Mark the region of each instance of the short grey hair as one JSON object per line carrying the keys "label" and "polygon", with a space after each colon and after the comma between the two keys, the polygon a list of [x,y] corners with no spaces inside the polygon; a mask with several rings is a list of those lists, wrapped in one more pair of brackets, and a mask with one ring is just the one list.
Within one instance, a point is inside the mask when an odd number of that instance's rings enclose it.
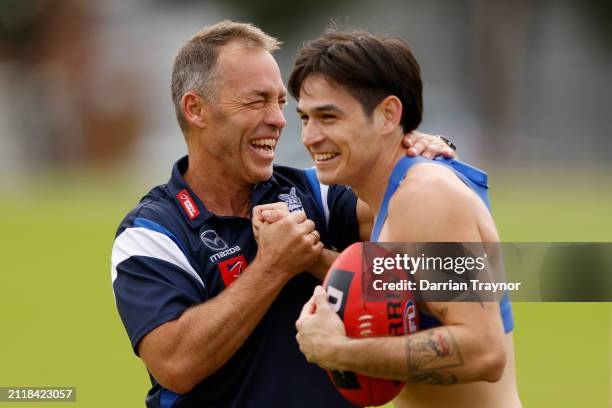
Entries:
{"label": "short grey hair", "polygon": [[179,125],[184,132],[188,126],[181,107],[181,100],[184,94],[189,91],[195,92],[207,100],[212,101],[214,96],[214,87],[216,66],[220,48],[235,40],[244,42],[248,48],[261,48],[271,53],[280,48],[281,42],[265,33],[259,28],[251,24],[225,20],[213,25],[205,27],[193,36],[179,51],[174,61],[171,79],[171,93]]}

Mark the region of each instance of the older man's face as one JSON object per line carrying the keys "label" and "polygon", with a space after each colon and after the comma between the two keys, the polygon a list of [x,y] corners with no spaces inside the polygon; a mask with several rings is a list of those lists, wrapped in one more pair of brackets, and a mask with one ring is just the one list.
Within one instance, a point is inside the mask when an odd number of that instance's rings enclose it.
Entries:
{"label": "older man's face", "polygon": [[272,55],[263,49],[247,47],[239,41],[223,46],[218,59],[215,104],[211,107],[212,115],[210,139],[206,141],[207,148],[213,157],[223,165],[228,174],[236,177],[237,181],[253,184],[264,181],[271,177],[275,146],[286,123],[282,110],[286,102],[286,92],[278,66]]}

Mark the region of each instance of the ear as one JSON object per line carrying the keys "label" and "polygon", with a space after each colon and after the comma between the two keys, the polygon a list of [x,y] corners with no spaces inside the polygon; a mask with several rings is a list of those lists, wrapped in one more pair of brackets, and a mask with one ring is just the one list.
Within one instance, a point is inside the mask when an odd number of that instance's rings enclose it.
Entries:
{"label": "ear", "polygon": [[376,106],[377,115],[380,119],[380,125],[381,123],[383,133],[390,133],[395,131],[400,124],[403,110],[402,104],[398,97],[393,95],[389,95],[379,103],[377,107]]}
{"label": "ear", "polygon": [[181,97],[181,107],[183,115],[188,123],[198,128],[206,128],[206,118],[207,108],[206,103],[202,97],[192,91],[188,91]]}

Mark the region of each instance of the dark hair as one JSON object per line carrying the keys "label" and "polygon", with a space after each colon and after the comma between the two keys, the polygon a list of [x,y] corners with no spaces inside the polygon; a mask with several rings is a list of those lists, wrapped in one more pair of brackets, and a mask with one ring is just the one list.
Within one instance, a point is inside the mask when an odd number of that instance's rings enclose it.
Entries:
{"label": "dark hair", "polygon": [[289,93],[298,100],[303,82],[312,74],[321,74],[342,86],[360,102],[366,114],[369,118],[377,105],[387,96],[395,95],[402,101],[403,109],[401,125],[405,133],[417,128],[422,118],[422,83],[419,66],[407,44],[402,39],[389,37],[379,38],[367,32],[342,32],[330,30],[317,39],[307,43],[299,50],[288,84]]}

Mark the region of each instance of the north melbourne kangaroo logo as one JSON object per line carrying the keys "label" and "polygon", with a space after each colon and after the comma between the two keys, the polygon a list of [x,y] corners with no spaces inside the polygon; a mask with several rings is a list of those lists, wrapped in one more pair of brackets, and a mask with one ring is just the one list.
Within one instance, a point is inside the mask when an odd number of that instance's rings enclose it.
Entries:
{"label": "north melbourne kangaroo logo", "polygon": [[297,196],[295,187],[292,187],[289,194],[278,194],[278,198],[286,203],[290,212],[299,211],[303,211],[303,207],[300,198]]}

